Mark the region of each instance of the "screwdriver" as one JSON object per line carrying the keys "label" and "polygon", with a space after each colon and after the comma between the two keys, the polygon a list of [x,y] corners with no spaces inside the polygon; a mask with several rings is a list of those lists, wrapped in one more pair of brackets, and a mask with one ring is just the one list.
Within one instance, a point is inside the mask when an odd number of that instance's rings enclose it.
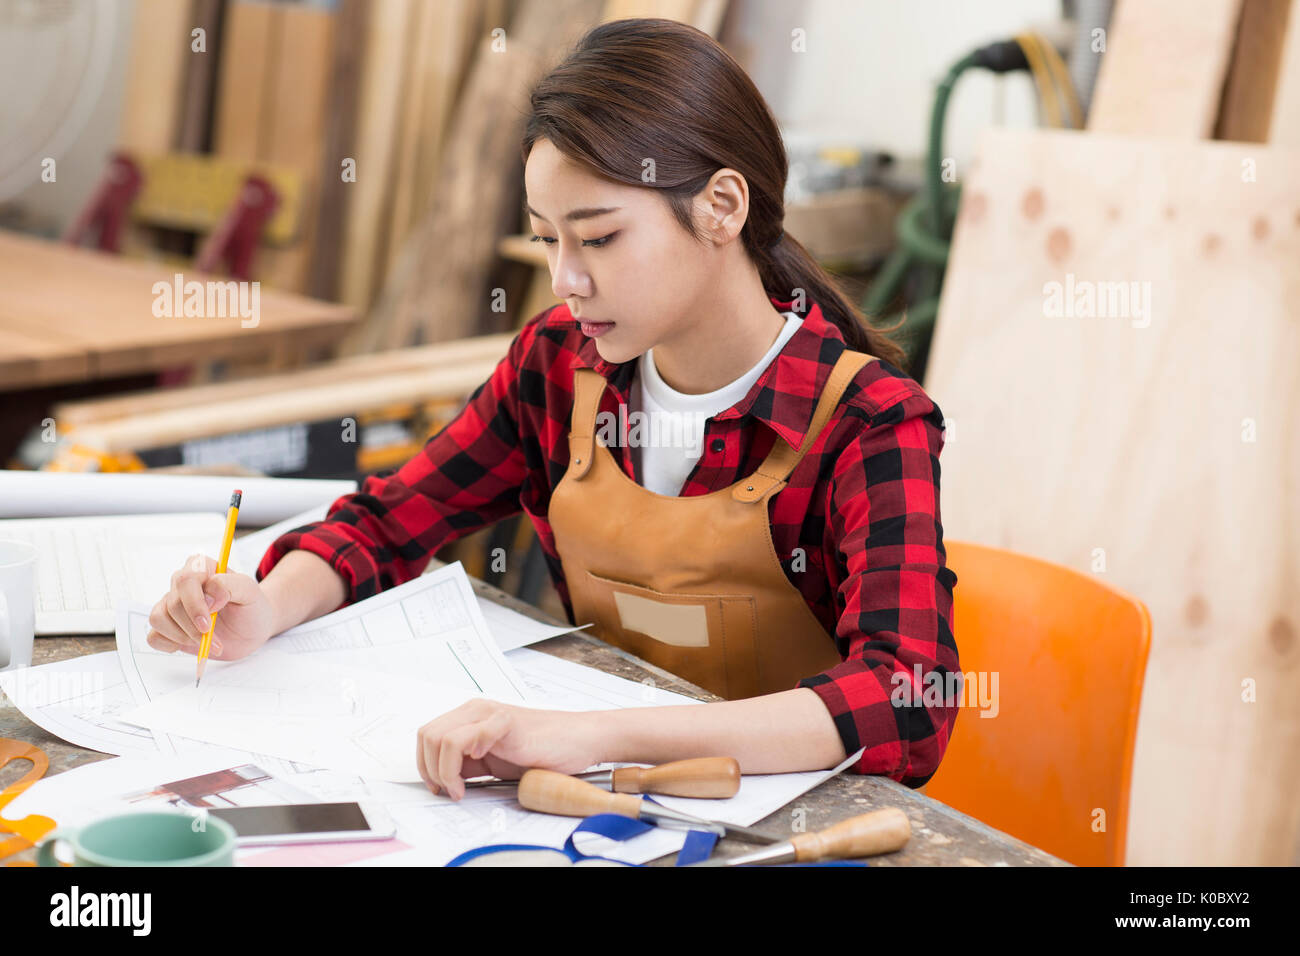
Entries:
{"label": "screwdriver", "polygon": [[707,821],[648,801],[637,795],[610,792],[571,776],[543,769],[529,769],[519,780],[517,800],[525,809],[564,816],[585,817],[601,813],[610,813],[664,825],[685,824],[690,828],[704,829],[724,837],[732,837],[752,843],[775,844],[779,839],[756,830],[720,821]]}
{"label": "screwdriver", "polygon": [[786,841],[736,857],[709,859],[686,865],[717,867],[798,862],[813,862],[838,859],[853,859],[897,851],[907,843],[911,834],[910,822],[905,812],[894,806],[853,817],[820,831],[800,834]]}
{"label": "screwdriver", "polygon": [[[611,791],[616,793],[641,794],[649,793],[698,798],[730,798],[739,791],[741,779],[739,763],[732,757],[710,757],[676,761],[648,768],[628,767],[570,775],[593,784],[609,784]],[[465,787],[488,787],[517,786],[520,781],[491,779],[466,782]]]}

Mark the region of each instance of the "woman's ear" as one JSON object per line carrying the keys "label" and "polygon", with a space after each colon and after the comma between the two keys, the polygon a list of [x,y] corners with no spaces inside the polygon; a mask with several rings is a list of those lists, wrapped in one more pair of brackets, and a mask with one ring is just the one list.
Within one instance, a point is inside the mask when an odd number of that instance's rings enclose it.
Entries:
{"label": "woman's ear", "polygon": [[740,234],[748,217],[748,185],[743,175],[734,169],[724,167],[715,172],[696,198],[696,204],[702,214],[705,232],[718,244],[734,241]]}

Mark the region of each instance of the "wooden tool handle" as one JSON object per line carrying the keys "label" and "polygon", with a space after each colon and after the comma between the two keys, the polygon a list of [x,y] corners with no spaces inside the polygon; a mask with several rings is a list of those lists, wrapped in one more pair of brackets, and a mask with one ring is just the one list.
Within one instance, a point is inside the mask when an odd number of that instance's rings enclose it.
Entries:
{"label": "wooden tool handle", "polygon": [[911,834],[910,822],[905,812],[898,808],[891,807],[856,816],[820,831],[798,835],[791,839],[797,862],[811,862],[827,859],[852,859],[897,851],[907,843]]}
{"label": "wooden tool handle", "polygon": [[727,798],[735,796],[740,787],[741,777],[739,763],[730,756],[681,760],[650,768],[632,767],[619,768],[612,771],[611,784],[613,792],[630,794],[647,793],[703,798]]}
{"label": "wooden tool handle", "polygon": [[569,816],[584,817],[599,813],[611,813],[634,818],[639,818],[642,802],[641,798],[628,794],[616,794],[565,774],[542,769],[530,769],[525,772],[519,781],[517,799],[524,808],[534,811]]}

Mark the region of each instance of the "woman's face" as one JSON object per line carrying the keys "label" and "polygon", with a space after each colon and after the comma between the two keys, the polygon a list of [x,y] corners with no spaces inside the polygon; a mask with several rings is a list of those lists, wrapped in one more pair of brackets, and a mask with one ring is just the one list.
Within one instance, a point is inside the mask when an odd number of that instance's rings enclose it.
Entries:
{"label": "woman's face", "polygon": [[566,302],[573,316],[583,321],[614,323],[595,339],[600,357],[614,363],[629,361],[662,342],[668,342],[698,320],[695,307],[708,283],[717,249],[712,243],[700,243],[687,233],[669,211],[667,203],[653,188],[630,186],[600,177],[565,157],[548,139],[536,141],[525,165],[525,188],[532,229],[545,245],[554,295]]}

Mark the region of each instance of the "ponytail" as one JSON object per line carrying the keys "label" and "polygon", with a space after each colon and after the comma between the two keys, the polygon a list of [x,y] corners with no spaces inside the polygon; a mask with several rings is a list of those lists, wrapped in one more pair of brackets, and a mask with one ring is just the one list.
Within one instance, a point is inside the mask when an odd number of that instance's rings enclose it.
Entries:
{"label": "ponytail", "polygon": [[818,305],[824,317],[838,327],[849,349],[868,353],[906,372],[907,360],[905,350],[885,334],[899,327],[883,330],[874,329],[865,324],[863,313],[855,307],[839,288],[832,275],[825,270],[800,243],[783,231],[775,243],[755,254],[752,250],[765,290],[769,296],[785,301],[799,298],[799,290],[803,291],[805,299]]}

